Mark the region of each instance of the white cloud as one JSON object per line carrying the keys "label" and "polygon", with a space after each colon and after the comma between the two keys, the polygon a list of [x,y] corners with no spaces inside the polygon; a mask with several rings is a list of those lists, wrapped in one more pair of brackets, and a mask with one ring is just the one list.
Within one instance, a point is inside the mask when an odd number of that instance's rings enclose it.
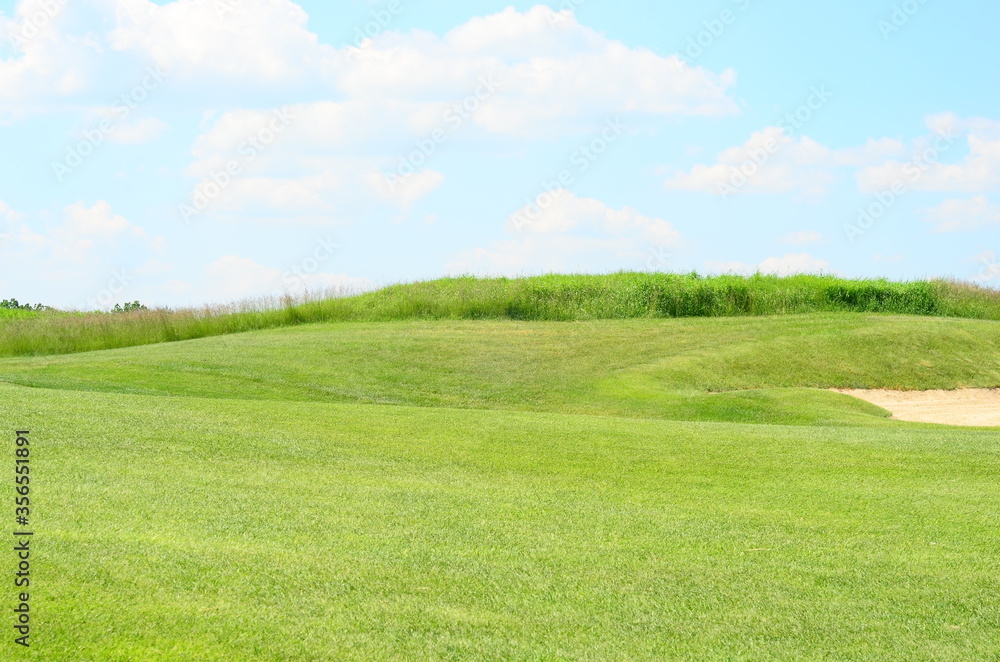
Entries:
{"label": "white cloud", "polygon": [[139,276],[144,276],[154,274],[162,274],[169,273],[173,270],[175,265],[171,262],[153,258],[143,263],[134,269],[133,273]]}
{"label": "white cloud", "polygon": [[[297,275],[291,271],[267,267],[252,260],[234,255],[226,255],[209,265],[206,270],[204,287],[199,292],[199,297],[221,303],[264,296],[301,295],[307,292],[319,292],[334,290],[344,293],[358,293],[372,289],[375,285],[367,279],[351,277],[344,274],[317,273]],[[171,283],[172,291],[179,292],[184,290],[181,283]]]}
{"label": "white cloud", "polygon": [[510,238],[492,242],[488,246],[464,252],[449,262],[446,268],[449,273],[517,274],[556,271],[604,271],[632,263],[637,270],[645,267],[652,251],[680,247],[684,242],[672,224],[661,219],[644,215],[632,208],[614,209],[597,200],[578,197],[566,189],[552,194],[542,194],[537,200],[509,217],[506,224],[506,230]]}
{"label": "white cloud", "polygon": [[997,260],[997,255],[995,251],[989,250],[980,253],[972,257],[969,261],[979,263],[981,266],[977,274],[973,277],[973,281],[975,281],[982,285],[996,286],[994,282],[1000,275],[1000,264]]}
{"label": "white cloud", "polygon": [[823,194],[834,180],[829,168],[834,153],[828,148],[805,136],[796,138],[789,136],[783,127],[768,127],[754,133],[745,144],[724,150],[713,165],[697,164],[690,171],[677,173],[667,179],[666,186],[670,189],[706,192],[725,196],[740,192],[779,193],[797,191],[807,195]]}
{"label": "white cloud", "polygon": [[336,55],[335,49],[319,43],[317,35],[307,29],[308,15],[300,6],[290,0],[182,0],[159,5],[147,0],[115,0],[117,25],[109,37],[110,48],[133,52],[149,58],[178,78],[212,78],[253,80],[258,84],[286,84],[300,81],[308,74],[321,76],[328,71]]}
{"label": "white cloud", "polygon": [[[441,36],[425,31],[385,31],[358,48],[337,49],[321,42],[308,26],[308,14],[292,0],[109,0],[86,12],[73,4],[51,21],[46,31],[25,44],[14,58],[0,61],[0,99],[45,99],[53,94],[78,95],[78,103],[106,117],[108,106],[92,102],[105,94],[118,95],[134,83],[132,64],[152,64],[165,72],[171,98],[222,91],[248,105],[279,89],[287,98],[321,99],[293,106],[299,119],[272,147],[245,158],[240,149],[271,120],[272,111],[220,109],[204,120],[203,133],[194,140],[188,175],[202,179],[220,171],[233,159],[243,160],[240,178],[218,199],[218,210],[228,213],[266,205],[263,216],[282,217],[279,204],[315,216],[380,200],[406,210],[442,183],[443,175],[432,166],[419,165],[403,184],[388,188],[374,175],[396,171],[421,139],[438,129],[451,136],[457,129],[546,138],[594,129],[610,116],[716,116],[740,112],[728,92],[735,82],[735,72],[716,73],[640,47],[629,47],[579,23],[571,12],[556,12],[544,5],[474,17]],[[155,140],[169,127],[159,118],[147,117],[116,127],[107,140],[137,145]],[[16,11],[24,19],[42,0],[21,0]],[[16,103],[1,111],[28,113],[28,104]]]}
{"label": "white cloud", "polygon": [[166,123],[154,117],[139,119],[133,123],[116,125],[113,131],[107,134],[107,139],[111,142],[122,144],[144,144],[159,138],[168,127]]}
{"label": "white cloud", "polygon": [[[45,301],[48,305],[75,306],[81,301],[95,299],[107,285],[108,279],[128,268],[130,263],[153,259],[164,248],[164,238],[150,237],[144,230],[113,211],[108,201],[98,201],[90,207],[80,202],[67,206],[56,224],[43,223],[44,218],[35,218],[11,210],[0,201],[0,258],[6,272],[30,274],[32,278],[19,278],[19,292],[14,295],[29,299],[29,293],[58,291],[63,299]],[[120,281],[130,281],[130,277],[118,277]],[[42,298],[31,293],[31,298]]]}
{"label": "white cloud", "polygon": [[[362,48],[337,49],[324,43],[308,27],[309,14],[292,0],[177,0],[160,4],[148,0],[105,0],[96,11],[67,5],[31,40],[18,47],[16,57],[0,61],[0,99],[23,100],[82,93],[101,81],[112,91],[122,89],[126,81],[116,77],[128,68],[108,65],[120,52],[168,72],[173,93],[226,89],[230,95],[265,90],[300,91],[346,102],[367,100],[374,107],[396,104],[411,105],[409,120],[419,125],[421,117],[439,116],[443,107],[465,102],[476,105],[474,123],[487,130],[507,134],[542,136],[587,128],[610,115],[641,114],[660,116],[722,115],[740,112],[728,92],[735,82],[734,71],[718,73],[687,65],[679,56],[661,56],[644,47],[631,48],[577,22],[572,12],[557,13],[542,4],[522,12],[509,8],[493,15],[474,17],[442,36],[419,30],[407,32],[386,31],[365,42]],[[15,31],[45,0],[20,0],[15,21],[0,16],[0,30]],[[475,101],[469,98],[485,80],[496,80],[499,86]],[[95,32],[95,17],[112,28]]]}
{"label": "white cloud", "polygon": [[133,225],[124,217],[113,212],[109,203],[105,201],[99,201],[88,209],[81,200],[65,208],[67,220],[65,226],[68,232],[80,236],[91,236],[108,237],[122,233],[127,233],[141,237],[146,237],[144,230]]}
{"label": "white cloud", "polygon": [[452,30],[446,35],[445,40],[457,51],[468,54],[491,55],[508,58],[517,58],[526,53],[532,53],[538,56],[564,56],[583,50],[597,50],[603,47],[608,40],[595,31],[581,28],[572,12],[558,13],[543,5],[538,5],[522,14],[511,7],[492,15],[472,18],[467,23]]}
{"label": "white cloud", "polygon": [[904,157],[906,153],[905,145],[900,140],[887,138],[877,139],[871,138],[862,146],[833,151],[833,164],[839,166],[847,166],[864,167],[879,163],[887,159]]}
{"label": "white cloud", "polygon": [[798,274],[836,274],[827,261],[804,254],[787,254],[781,257],[775,257],[767,258],[756,266],[740,262],[730,262],[708,261],[705,266],[710,272],[719,273],[753,274],[758,273],[783,276]]}
{"label": "white cloud", "polygon": [[[261,219],[269,218],[283,221],[309,219],[379,202],[387,202],[402,209],[408,209],[442,183],[444,174],[424,167],[403,179],[391,172],[399,157],[379,156],[379,150],[399,149],[397,144],[410,138],[406,131],[400,132],[398,123],[387,122],[399,139],[391,144],[380,145],[387,137],[380,135],[375,117],[387,118],[393,111],[389,107],[368,114],[364,104],[323,102],[290,107],[283,111],[291,120],[280,132],[267,133],[275,111],[236,111],[218,116],[198,138],[192,151],[195,159],[186,169],[186,174],[198,178],[190,201],[216,181],[226,182],[213,196],[207,212],[235,213],[251,210]],[[229,176],[226,167],[234,162],[238,167],[237,175]]]}
{"label": "white cloud", "polygon": [[677,56],[662,57],[645,48],[632,48],[579,24],[571,12],[557,13],[542,4],[523,12],[509,8],[493,15],[474,17],[441,37],[418,29],[408,33],[387,31],[365,41],[362,48],[333,49],[307,29],[308,14],[290,0],[240,0],[230,11],[225,0],[187,0],[158,5],[146,0],[118,0],[117,26],[108,39],[111,48],[145,55],[178,78],[250,79],[257,85],[327,85],[351,99],[441,104],[467,101],[484,79],[497,81],[499,88],[478,101],[475,123],[489,131],[521,135],[542,135],[575,128],[611,114],[692,115],[726,115],[740,111],[726,91],[736,82],[733,71],[717,74],[687,64]]}
{"label": "white cloud", "polygon": [[786,243],[793,245],[802,245],[824,241],[827,239],[819,232],[812,230],[804,230],[791,233],[783,237],[782,240]]}
{"label": "white cloud", "polygon": [[105,259],[114,249],[129,246],[138,251],[157,251],[161,249],[164,241],[162,237],[150,238],[143,229],[134,225],[121,215],[114,213],[108,201],[98,201],[89,208],[82,201],[69,205],[64,210],[64,222],[39,235],[45,239],[40,243],[34,242],[52,260],[70,264],[96,264]]}
{"label": "white cloud", "polygon": [[[893,159],[861,169],[857,177],[860,188],[867,192],[890,190],[901,185],[910,190],[945,192],[985,192],[1000,188],[1000,122],[983,118],[960,119],[952,113],[928,116],[926,123],[933,135],[914,142],[908,161]],[[949,153],[958,151],[963,132],[969,154],[960,162],[947,162]]]}
{"label": "white cloud", "polygon": [[403,209],[409,209],[419,200],[437,188],[443,181],[445,176],[441,173],[427,169],[423,169],[405,178],[389,178],[378,172],[369,173],[368,180],[374,190],[385,199],[394,201]]}
{"label": "white cloud", "polygon": [[[54,0],[22,0],[15,5],[14,14],[10,19],[0,14],[0,40],[13,42],[15,56],[0,60],[0,100],[24,103],[81,92],[89,82],[91,66],[96,49],[90,37],[65,33],[67,3]],[[18,104],[6,107],[20,115]]]}
{"label": "white cloud", "polygon": [[[242,209],[258,203],[260,198],[312,200],[314,213],[329,212],[333,197],[318,195],[316,172],[325,173],[327,185],[335,178],[338,204],[374,197],[406,209],[440,185],[445,175],[423,164],[459,129],[473,123],[483,130],[508,134],[549,136],[603,122],[609,114],[708,115],[737,112],[726,91],[733,83],[733,73],[718,75],[642,49],[631,49],[579,24],[571,14],[540,6],[522,13],[510,8],[492,16],[474,18],[441,37],[427,32],[385,32],[334,59],[328,51],[300,60],[316,70],[322,60],[334,68],[322,70],[346,98],[293,105],[286,110],[294,119],[273,145],[261,150],[246,146],[273,118],[273,111],[237,110],[205,117],[202,134],[194,142],[188,175],[204,177],[224,169],[228,161],[242,159],[242,177],[261,177],[261,186],[239,183],[227,190],[219,208]],[[174,3],[158,9],[144,0],[120,0],[137,6],[133,29],[139,33],[163,30],[180,37],[182,18],[193,11],[207,22],[217,0],[190,0],[183,11]],[[200,44],[208,38],[197,29],[179,42],[153,38],[151,49],[191,51],[185,40]],[[275,31],[298,35],[305,22],[296,14],[285,16],[280,11],[270,16]],[[161,66],[175,66],[178,58],[194,66],[208,55],[157,54]],[[258,29],[255,17],[239,40],[245,49]],[[415,174],[390,184],[385,177],[405,166]],[[297,191],[300,195],[263,195],[268,191]],[[232,13],[225,20],[239,24],[245,17]],[[278,48],[268,41],[260,50],[268,52]],[[294,52],[282,46],[273,57]],[[427,138],[436,131],[444,138],[432,141]],[[217,64],[203,63],[202,69],[209,72]],[[244,62],[251,69],[258,54]],[[135,48],[144,43],[135,35]],[[279,6],[286,0],[269,0]]]}
{"label": "white cloud", "polygon": [[772,257],[765,260],[758,266],[760,273],[780,275],[828,273],[833,273],[827,261],[815,258],[808,254],[787,254],[781,257]]}
{"label": "white cloud", "polygon": [[10,225],[16,223],[22,218],[21,214],[10,208],[6,201],[0,200],[0,216],[4,221],[6,225]]}
{"label": "white cloud", "polygon": [[1000,205],[994,204],[984,196],[977,196],[970,199],[956,199],[948,200],[936,207],[926,210],[925,215],[925,220],[935,224],[934,230],[939,233],[972,230],[992,226],[1000,226]]}
{"label": "white cloud", "polygon": [[[202,122],[203,133],[196,137],[191,151],[196,160],[187,168],[188,174],[201,175],[223,168],[229,158],[247,158],[249,162],[260,156],[265,156],[276,147],[290,143],[304,146],[318,142],[329,149],[346,146],[351,127],[364,133],[368,127],[363,109],[352,110],[347,104],[327,102],[305,105],[299,105],[271,110],[238,109],[220,114],[206,114]],[[300,135],[298,141],[293,137],[297,128]]]}
{"label": "white cloud", "polygon": [[541,5],[521,14],[509,8],[503,12],[469,22],[446,35],[448,59],[482,58],[484,66],[491,58],[503,60],[494,72],[501,85],[500,91],[485,104],[475,121],[490,130],[510,134],[532,135],[559,130],[568,119],[582,117],[591,120],[613,114],[642,113],[657,115],[722,115],[738,113],[738,107],[727,95],[727,89],[735,83],[735,72],[727,71],[720,75],[687,65],[677,56],[662,57],[644,48],[630,48],[579,24],[571,13],[562,14],[561,21],[551,9]]}
{"label": "white cloud", "polygon": [[[675,173],[667,179],[666,188],[714,193],[725,196],[741,192],[779,193],[797,191],[806,195],[823,194],[836,179],[839,168],[855,168],[858,185],[862,191],[870,193],[900,188],[927,191],[982,192],[1000,188],[1000,122],[984,118],[961,119],[950,113],[927,116],[925,123],[932,133],[904,144],[901,140],[888,138],[869,139],[863,146],[833,150],[805,136],[791,138],[782,127],[769,127],[754,133],[745,144],[723,150],[715,164],[698,164],[689,170]],[[959,163],[946,163],[949,152],[959,151],[963,133],[969,149],[969,155]]]}
{"label": "white cloud", "polygon": [[335,207],[336,194],[344,188],[344,182],[341,176],[328,172],[296,178],[256,177],[236,177],[232,184],[219,199],[216,208],[223,211],[244,211],[253,210],[259,214],[277,213],[281,217],[305,211],[321,212],[325,210],[332,211]]}

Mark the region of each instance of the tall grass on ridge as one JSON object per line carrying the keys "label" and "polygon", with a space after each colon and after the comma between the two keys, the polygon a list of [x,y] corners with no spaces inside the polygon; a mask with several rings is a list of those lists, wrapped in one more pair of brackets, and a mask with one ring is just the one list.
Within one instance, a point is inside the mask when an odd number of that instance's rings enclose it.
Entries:
{"label": "tall grass on ridge", "polygon": [[499,319],[563,321],[597,319],[751,316],[840,311],[959,317],[1000,321],[1000,292],[968,284],[943,280],[900,282],[881,280],[850,280],[827,276],[725,276],[703,277],[693,274],[618,273],[607,275],[553,275],[516,279],[463,277],[392,286],[356,296],[337,291],[300,299],[260,299],[231,305],[177,310],[162,309],[111,314],[42,313],[29,318],[0,321],[0,356],[60,354],[190,339],[322,321],[385,321],[411,319]]}

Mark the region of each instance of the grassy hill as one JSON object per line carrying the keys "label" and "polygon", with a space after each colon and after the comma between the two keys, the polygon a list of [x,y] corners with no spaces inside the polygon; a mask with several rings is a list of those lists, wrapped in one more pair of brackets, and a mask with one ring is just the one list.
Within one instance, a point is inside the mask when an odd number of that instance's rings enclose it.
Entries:
{"label": "grassy hill", "polygon": [[524,410],[672,419],[797,424],[825,422],[876,424],[870,416],[885,417],[884,411],[840,394],[814,390],[834,387],[919,389],[1000,386],[1000,324],[992,322],[847,313],[752,318],[593,321],[568,323],[495,321],[402,322],[318,324],[197,340],[60,356],[0,359],[0,380],[35,387],[220,398],[383,403],[425,406]]}
{"label": "grassy hill", "polygon": [[[831,387],[947,388],[1000,385],[1000,323],[983,319],[828,309],[745,316],[575,315],[520,319],[507,313],[466,320],[478,295],[450,312],[369,308],[367,321],[335,321],[88,352],[0,358],[0,427],[32,430],[36,578],[32,594],[37,643],[21,658],[44,660],[758,660],[994,661],[1000,653],[1000,560],[995,538],[1000,501],[1000,431],[902,423],[872,405],[824,389]],[[357,306],[391,294],[321,305]],[[568,291],[561,301],[595,299]],[[449,280],[427,289],[457,287]]]}
{"label": "grassy hill", "polygon": [[754,316],[823,312],[860,312],[1000,320],[1000,291],[942,280],[901,283],[883,280],[850,280],[824,276],[703,276],[654,273],[620,273],[591,276],[552,275],[529,278],[454,278],[395,286],[356,296],[335,296],[300,302],[262,299],[234,305],[182,310],[142,310],[121,314],[51,314],[0,325],[0,356],[41,355],[87,351],[191,339],[326,321],[475,320],[570,321],[574,320]]}

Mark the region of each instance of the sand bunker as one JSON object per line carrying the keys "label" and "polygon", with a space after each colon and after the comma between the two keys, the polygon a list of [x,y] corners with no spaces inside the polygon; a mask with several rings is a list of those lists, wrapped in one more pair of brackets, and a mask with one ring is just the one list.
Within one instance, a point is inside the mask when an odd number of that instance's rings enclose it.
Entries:
{"label": "sand bunker", "polygon": [[899,420],[965,426],[1000,426],[1000,389],[978,389],[914,391],[866,390],[833,389],[839,392],[860,398],[892,412],[894,418]]}

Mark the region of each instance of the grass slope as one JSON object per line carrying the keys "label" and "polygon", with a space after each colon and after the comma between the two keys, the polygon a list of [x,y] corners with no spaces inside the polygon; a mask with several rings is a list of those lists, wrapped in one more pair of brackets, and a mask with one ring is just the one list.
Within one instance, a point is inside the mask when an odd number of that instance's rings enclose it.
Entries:
{"label": "grass slope", "polygon": [[67,355],[0,359],[0,429],[32,429],[34,647],[25,652],[0,642],[0,659],[89,661],[286,660],[823,660],[995,662],[1000,654],[1000,556],[995,545],[1000,496],[1000,433],[894,422],[878,407],[816,388],[839,386],[946,388],[1000,384],[1000,324],[987,321],[824,311],[771,317],[541,321],[399,321],[314,324],[186,341]]}
{"label": "grass slope", "polygon": [[0,355],[13,356],[59,354],[176,341],[324,321],[392,321],[418,319],[449,320],[467,319],[571,320],[747,316],[826,312],[866,312],[1000,320],[1000,293],[971,285],[945,281],[894,282],[882,280],[851,280],[822,276],[726,276],[704,277],[692,274],[621,273],[597,276],[545,276],[516,279],[456,278],[396,286],[358,296],[329,298],[298,304],[265,300],[234,306],[176,311],[160,310],[113,314],[51,314],[0,323]]}
{"label": "grass slope", "polygon": [[984,321],[838,313],[754,318],[597,321],[571,323],[494,321],[322,324],[183,342],[65,356],[0,360],[0,380],[29,386],[148,394],[527,410],[672,419],[793,424],[878,424],[886,415],[883,410],[846,396],[803,388],[929,388],[992,387],[1000,385],[1000,324]]}
{"label": "grass slope", "polygon": [[522,660],[896,660],[910,662],[995,660],[1000,650],[1000,567],[996,546],[1000,458],[995,431],[794,427],[656,421],[547,414],[268,401],[179,398],[56,391],[0,385],[0,427],[11,430],[32,422],[38,511],[34,589],[35,645],[18,659],[59,660]]}

